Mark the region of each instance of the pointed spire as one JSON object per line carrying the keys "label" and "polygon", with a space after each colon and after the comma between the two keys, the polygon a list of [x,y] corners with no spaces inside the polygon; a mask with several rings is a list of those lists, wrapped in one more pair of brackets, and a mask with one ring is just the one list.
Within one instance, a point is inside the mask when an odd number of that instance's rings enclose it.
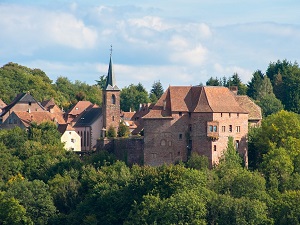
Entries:
{"label": "pointed spire", "polygon": [[108,71],[106,84],[105,89],[106,90],[119,90],[119,89],[116,84],[116,81],[113,68],[112,57],[112,46],[111,44],[110,55],[110,59]]}

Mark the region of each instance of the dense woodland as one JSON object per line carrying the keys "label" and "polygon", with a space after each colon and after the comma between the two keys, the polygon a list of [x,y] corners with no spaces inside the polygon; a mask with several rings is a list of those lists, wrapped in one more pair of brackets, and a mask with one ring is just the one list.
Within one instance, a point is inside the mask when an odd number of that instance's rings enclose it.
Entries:
{"label": "dense woodland", "polygon": [[[115,160],[114,156],[104,151],[80,157],[73,153],[64,150],[56,127],[53,123],[32,124],[28,131],[17,128],[10,130],[0,130],[0,224],[300,224],[300,119],[299,115],[300,71],[298,64],[284,60],[269,64],[265,75],[260,71],[255,71],[249,84],[242,84],[237,73],[228,78],[212,78],[207,81],[206,85],[238,86],[240,94],[247,94],[262,106],[264,117],[261,127],[249,129],[249,168],[245,168],[241,159],[235,150],[232,139],[229,137],[227,150],[218,166],[208,170],[208,160],[204,156],[192,155],[188,162],[156,167],[141,166],[135,165],[130,167],[124,162]],[[54,84],[41,70],[28,68],[10,63],[0,68],[0,96],[7,104],[13,99],[16,93],[28,91],[39,101],[53,97],[60,106],[67,108],[76,101],[84,99],[101,104],[101,84],[103,84],[103,76],[93,86],[77,81],[73,83],[61,76]],[[162,90],[160,82],[154,82],[150,95],[141,84],[126,86],[121,92],[121,104],[135,108],[135,102],[124,104],[124,101],[134,98],[155,102]]]}

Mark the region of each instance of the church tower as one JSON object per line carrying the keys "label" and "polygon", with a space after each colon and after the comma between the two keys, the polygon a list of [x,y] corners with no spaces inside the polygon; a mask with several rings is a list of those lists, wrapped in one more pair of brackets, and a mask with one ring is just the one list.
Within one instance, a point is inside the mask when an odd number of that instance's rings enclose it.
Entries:
{"label": "church tower", "polygon": [[108,130],[110,126],[114,127],[116,131],[117,132],[120,120],[120,90],[117,86],[113,68],[112,57],[112,48],[111,50],[110,59],[107,77],[106,78],[106,84],[103,90],[102,91],[102,98],[103,96],[102,102],[103,124],[103,126],[104,130]]}

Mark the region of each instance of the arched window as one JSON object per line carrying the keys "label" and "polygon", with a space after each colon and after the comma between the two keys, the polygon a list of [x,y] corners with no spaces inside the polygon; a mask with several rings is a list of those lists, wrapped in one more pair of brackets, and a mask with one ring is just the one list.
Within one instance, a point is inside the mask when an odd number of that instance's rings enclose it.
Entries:
{"label": "arched window", "polygon": [[116,104],[116,98],[114,94],[113,94],[111,98],[111,102],[112,104]]}

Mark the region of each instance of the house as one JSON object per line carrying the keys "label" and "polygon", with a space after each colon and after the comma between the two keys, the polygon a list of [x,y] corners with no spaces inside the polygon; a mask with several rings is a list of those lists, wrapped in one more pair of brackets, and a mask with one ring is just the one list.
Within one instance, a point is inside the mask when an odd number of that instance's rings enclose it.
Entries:
{"label": "house", "polygon": [[96,108],[92,108],[87,111],[86,111],[80,115],[77,119],[77,121],[73,127],[77,133],[78,133],[81,138],[81,150],[84,151],[90,151],[95,150],[95,147],[97,143],[97,139],[100,138],[101,132],[101,128],[103,123],[102,110],[101,108],[97,107]]}
{"label": "house", "polygon": [[66,122],[69,123],[74,123],[74,121],[72,121],[85,111],[91,108],[95,104],[93,104],[89,101],[78,101],[70,110],[65,113],[64,117]]}
{"label": "house", "polygon": [[41,104],[44,108],[45,110],[50,112],[53,113],[58,113],[63,114],[63,112],[55,103],[54,99],[52,98],[48,100],[46,100],[41,102]]}
{"label": "house", "polygon": [[13,111],[3,123],[0,128],[9,129],[10,129],[17,126],[24,129],[28,128],[33,122],[39,124],[43,122],[50,121],[54,122],[57,124],[65,124],[65,122],[62,115],[61,114],[57,114],[51,113],[47,111],[38,111],[30,112],[26,111],[22,112],[17,111]]}
{"label": "house", "polygon": [[61,142],[65,144],[64,147],[67,150],[78,152],[82,151],[81,150],[81,138],[80,136],[71,125],[67,124],[60,124],[58,127],[58,131],[62,134],[61,138]]}
{"label": "house", "polygon": [[[186,161],[192,152],[207,156],[209,160],[210,166],[217,164],[227,146],[229,136],[232,136],[237,150],[244,159],[246,165],[248,161],[248,153],[247,140],[249,112],[239,97],[238,97],[226,87],[219,87],[183,86],[170,86],[164,93],[148,114],[143,117],[144,125],[144,164],[155,166],[167,163],[174,163],[178,161]],[[253,111],[255,110],[260,111],[260,107],[253,107]]]}
{"label": "house", "polygon": [[9,116],[12,112],[38,112],[45,111],[44,107],[29,94],[31,93],[20,93],[22,94],[18,94],[14,100],[8,105],[3,108],[2,107],[2,112],[0,112],[0,124],[2,124]]}

